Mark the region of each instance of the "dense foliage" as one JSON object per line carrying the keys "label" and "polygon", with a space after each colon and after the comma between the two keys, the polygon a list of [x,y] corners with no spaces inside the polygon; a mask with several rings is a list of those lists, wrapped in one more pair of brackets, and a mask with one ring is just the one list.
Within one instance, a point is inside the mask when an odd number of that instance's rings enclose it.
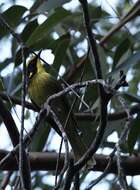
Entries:
{"label": "dense foliage", "polygon": [[[98,74],[99,72],[95,55],[99,56],[99,62],[101,67],[102,77],[102,85],[104,80],[105,86],[103,86],[105,93],[109,94],[109,103],[107,109],[108,113],[106,129],[102,136],[98,145],[97,165],[94,170],[100,171],[104,174],[103,181],[106,185],[106,189],[120,189],[121,186],[124,189],[132,189],[139,188],[130,180],[128,186],[126,175],[132,176],[140,174],[140,169],[137,164],[140,163],[139,151],[140,147],[140,129],[139,125],[140,113],[139,83],[140,43],[139,44],[140,34],[139,30],[140,22],[139,16],[140,6],[140,1],[123,0],[111,5],[109,1],[105,0],[101,1],[88,1],[88,11],[90,19],[90,30],[91,28],[94,36],[89,36],[87,23],[88,17],[84,8],[84,1],[80,0],[74,1],[66,0],[56,1],[52,0],[44,1],[31,1],[32,5],[30,8],[16,3],[16,1],[9,0],[10,6],[4,2],[0,6],[0,43],[1,47],[0,70],[1,74],[0,97],[0,105],[3,105],[8,112],[4,112],[4,108],[0,111],[1,123],[8,124],[9,118],[8,113],[12,115],[17,124],[20,129],[20,121],[17,122],[17,116],[21,110],[17,104],[21,105],[23,80],[22,81],[23,67],[23,61],[33,54],[42,49],[41,57],[45,62],[46,69],[57,79],[61,81],[65,87],[74,83],[97,79],[101,79]],[[99,85],[95,84],[85,86],[77,92],[80,98],[75,99],[75,95],[71,92],[68,96],[70,104],[75,103],[73,110],[81,133],[85,137],[87,145],[91,145],[97,134],[103,116],[101,110],[103,105],[99,102],[103,99]],[[52,153],[52,148],[60,143],[55,140],[57,135],[50,131],[50,124],[45,125],[41,132],[37,132],[36,139],[31,143],[32,145],[29,150],[34,152],[49,151]],[[44,172],[38,171],[32,172],[32,188],[49,189],[53,189],[54,187],[56,162],[55,161],[49,172],[45,167]],[[36,109],[30,104],[26,104],[25,119],[25,136],[28,129],[34,126],[35,115],[31,111]],[[95,179],[94,171],[80,170],[80,189],[85,189],[91,181]],[[18,183],[18,176],[17,172],[11,172],[7,175],[11,177],[5,185],[4,179],[6,178],[5,173],[0,172],[2,186],[15,187]],[[108,160],[105,156],[114,150],[110,157],[110,161],[114,157],[117,165],[110,166],[107,172],[104,170]],[[91,43],[96,41],[97,52],[95,52]],[[10,134],[10,138],[15,146],[17,141]],[[6,149],[3,145],[3,149],[0,154],[5,154]],[[75,190],[78,183],[76,179],[73,187]],[[36,166],[37,170],[44,170],[41,166]],[[61,188],[65,182],[65,178],[63,178]],[[110,171],[115,174],[107,176]],[[25,55],[23,60],[23,46]],[[131,157],[132,163],[128,164]],[[125,163],[125,159],[128,159],[128,163]],[[10,165],[6,167],[12,170]],[[33,157],[39,155],[34,153]],[[5,128],[2,124],[0,128]],[[102,173],[97,173],[98,177]],[[46,62],[53,63],[50,65]],[[44,50],[52,50],[50,52]],[[63,80],[60,80],[62,75]],[[80,99],[84,100],[81,103]],[[86,107],[83,102],[86,102]],[[5,121],[6,116],[8,121]]]}

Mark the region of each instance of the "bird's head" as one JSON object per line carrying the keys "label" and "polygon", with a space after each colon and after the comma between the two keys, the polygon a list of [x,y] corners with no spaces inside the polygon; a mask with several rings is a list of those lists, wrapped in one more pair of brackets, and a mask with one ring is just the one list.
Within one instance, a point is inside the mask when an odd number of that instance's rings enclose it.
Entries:
{"label": "bird's head", "polygon": [[36,55],[32,57],[29,61],[27,65],[27,77],[28,83],[33,77],[34,76],[39,73],[45,71],[45,70],[42,64],[41,63],[40,59],[39,58],[39,54],[38,56]]}

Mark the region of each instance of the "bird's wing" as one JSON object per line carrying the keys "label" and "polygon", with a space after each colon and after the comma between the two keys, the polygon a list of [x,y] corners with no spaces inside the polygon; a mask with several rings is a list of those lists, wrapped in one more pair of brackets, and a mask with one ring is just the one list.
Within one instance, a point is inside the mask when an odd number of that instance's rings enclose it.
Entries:
{"label": "bird's wing", "polygon": [[[50,124],[59,135],[62,136],[60,129],[58,127],[51,116],[49,116],[46,118],[46,122],[47,120]],[[31,99],[32,103],[33,103],[37,110],[38,111],[40,111],[41,108]]]}

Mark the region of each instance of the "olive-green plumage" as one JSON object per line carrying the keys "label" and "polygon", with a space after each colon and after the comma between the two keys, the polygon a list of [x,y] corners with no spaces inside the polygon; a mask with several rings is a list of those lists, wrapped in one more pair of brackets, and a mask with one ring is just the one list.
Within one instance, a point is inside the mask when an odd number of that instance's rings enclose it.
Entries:
{"label": "olive-green plumage", "polygon": [[35,73],[33,77],[30,79],[28,91],[30,96],[31,100],[33,100],[38,107],[41,107],[50,95],[51,95],[58,92],[59,89],[57,83],[51,76],[49,73],[46,73],[42,65],[41,65],[39,60],[38,59],[37,66],[37,73]]}
{"label": "olive-green plumage", "polygon": [[[29,81],[28,86],[28,91],[30,99],[40,108],[41,108],[46,101],[48,97],[62,90],[62,88],[59,82],[53,78],[50,74],[46,72],[43,66],[40,61],[37,57],[34,57],[31,61],[30,59],[27,69],[27,76]],[[68,124],[65,129],[66,134],[72,147],[75,157],[76,161],[78,159],[85,153],[86,149],[87,149],[77,131],[76,127],[76,123],[74,119],[71,114]],[[52,101],[51,106],[51,107],[59,119],[63,126],[64,126],[67,116],[69,112],[69,108],[68,101],[67,102],[66,96],[62,96]],[[56,130],[57,132],[60,130]]]}

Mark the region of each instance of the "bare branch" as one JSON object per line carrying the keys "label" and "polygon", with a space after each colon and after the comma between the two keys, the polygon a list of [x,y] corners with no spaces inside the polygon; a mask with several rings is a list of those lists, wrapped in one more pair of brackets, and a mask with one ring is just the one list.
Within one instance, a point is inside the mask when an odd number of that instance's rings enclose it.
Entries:
{"label": "bare branch", "polygon": [[[56,116],[56,115],[51,109],[50,111],[51,113],[53,118],[60,130],[62,134],[62,137],[64,141],[65,147],[65,155],[64,166],[61,172],[59,177],[59,181],[57,185],[56,185],[54,189],[57,190],[58,190],[62,182],[62,181],[64,174],[68,167],[69,163],[69,151],[68,140],[65,132],[63,127]],[[48,104],[47,106],[49,106]]]}
{"label": "bare branch", "polygon": [[92,32],[90,20],[88,9],[88,5],[87,0],[79,0],[81,3],[82,9],[83,7],[83,12],[85,24],[88,37],[89,42],[92,52],[93,55],[95,60],[95,64],[97,77],[95,78],[99,79],[102,79],[102,74],[100,61],[98,53],[97,48],[95,37],[93,32]]}
{"label": "bare branch", "polygon": [[22,188],[27,190],[31,190],[31,183],[30,168],[27,154],[26,153],[23,140],[24,124],[24,117],[25,105],[26,89],[27,84],[25,83],[27,82],[26,75],[27,77],[26,70],[26,61],[25,56],[24,47],[21,43],[22,52],[23,66],[23,72],[22,89],[22,105],[21,122],[21,127],[19,141],[19,167],[20,177]]}
{"label": "bare branch", "polygon": [[[81,121],[82,120],[87,121],[85,120],[90,121],[94,121],[97,116],[96,114],[89,112],[79,112],[74,114],[76,118],[76,119]],[[119,111],[119,112],[108,114],[108,121],[113,121],[125,118],[127,117],[127,115],[125,111]],[[3,100],[8,101],[8,96],[14,104],[21,105],[21,100],[16,97],[8,95],[5,94],[7,93],[0,92],[0,96]],[[140,112],[140,104],[135,104],[137,105],[130,106],[129,109],[130,114],[132,115]],[[25,107],[34,111],[39,111],[33,104],[27,101],[25,101]]]}
{"label": "bare branch", "polygon": [[128,85],[126,81],[126,77],[123,72],[122,70],[120,73],[120,78],[116,84],[113,89],[109,88],[107,93],[107,91],[104,91],[104,98],[102,99],[101,100],[102,105],[101,110],[100,122],[100,126],[99,127],[96,135],[92,143],[88,149],[85,153],[74,165],[74,166],[73,170],[69,169],[67,173],[67,177],[65,178],[69,179],[66,181],[64,189],[70,188],[70,185],[75,173],[79,171],[92,157],[95,152],[96,152],[100,145],[101,140],[104,134],[105,129],[107,122],[107,107],[108,103],[112,97],[121,86],[125,86]]}
{"label": "bare branch", "polygon": [[[29,157],[31,165],[31,170],[34,171],[42,170],[43,171],[53,171],[55,170],[58,154],[53,152],[31,152],[30,154],[29,152]],[[122,166],[124,170],[125,175],[129,175],[133,176],[136,175],[140,175],[140,156],[136,156],[132,155],[133,156],[121,156]],[[109,156],[103,155],[95,154],[96,166],[95,164],[94,171],[104,171],[104,170],[108,164],[109,158],[110,160]],[[4,166],[2,168],[0,165],[0,169],[3,170],[18,170],[18,166],[14,155],[11,155]],[[113,173],[117,174],[117,169],[116,158],[115,156],[112,163],[111,161],[111,165],[108,171],[108,173]],[[62,153],[60,158],[59,171],[62,169],[64,162],[65,157],[64,153]],[[0,160],[4,158],[9,152],[4,150],[0,150]],[[70,159],[73,159],[73,157],[71,153],[70,155]]]}
{"label": "bare branch", "polygon": [[11,176],[13,172],[14,171],[8,171],[5,176],[4,176],[2,181],[0,187],[4,190],[8,184]]}
{"label": "bare branch", "polygon": [[0,109],[1,107],[0,111],[0,115],[7,129],[9,135],[12,142],[13,146],[16,146],[19,142],[19,133],[16,125],[13,119],[13,117],[12,117],[10,112],[6,109],[4,104],[1,99],[0,97]]}
{"label": "bare branch", "polygon": [[112,28],[111,29],[100,41],[100,45],[102,45],[106,43],[111,37],[113,35],[122,27],[128,22],[137,16],[138,16],[140,9],[140,0],[138,0],[134,5],[125,16],[122,17],[118,23],[119,24],[117,24]]}

